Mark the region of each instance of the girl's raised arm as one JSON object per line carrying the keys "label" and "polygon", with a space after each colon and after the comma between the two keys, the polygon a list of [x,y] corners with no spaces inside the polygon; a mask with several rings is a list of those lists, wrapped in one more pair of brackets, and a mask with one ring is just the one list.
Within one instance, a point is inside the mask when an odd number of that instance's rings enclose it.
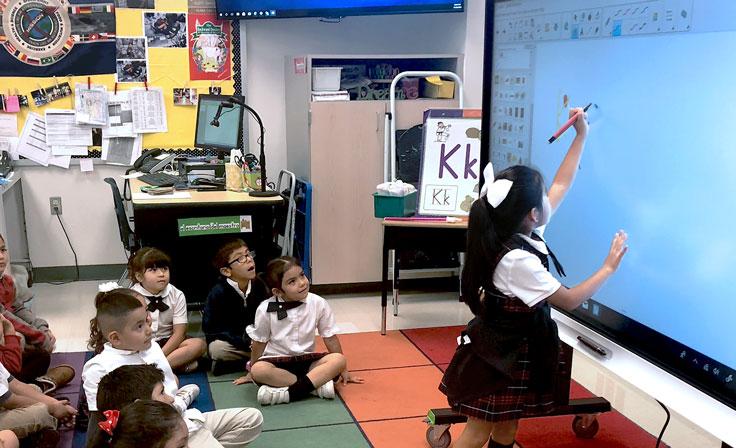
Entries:
{"label": "girl's raised arm", "polygon": [[588,131],[587,117],[581,108],[574,108],[569,111],[570,117],[578,113],[578,118],[574,125],[577,134],[568,150],[566,155],[561,164],[548,191],[548,197],[550,202],[552,215],[557,210],[573,183],[578,169]]}

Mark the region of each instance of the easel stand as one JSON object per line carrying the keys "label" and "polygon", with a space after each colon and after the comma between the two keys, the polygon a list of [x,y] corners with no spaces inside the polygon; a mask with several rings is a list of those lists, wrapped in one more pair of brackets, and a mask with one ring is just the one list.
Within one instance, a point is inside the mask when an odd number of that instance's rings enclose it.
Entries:
{"label": "easel stand", "polygon": [[[538,416],[543,417],[567,415],[574,415],[575,417],[572,422],[572,429],[578,438],[591,439],[596,435],[599,429],[597,414],[611,411],[611,405],[606,399],[599,397],[576,399],[569,399],[570,389],[572,358],[572,348],[563,342],[563,362],[557,380],[555,398],[557,405],[552,413]],[[426,421],[430,425],[426,433],[427,442],[431,448],[447,448],[451,444],[450,425],[457,423],[463,423],[467,422],[467,417],[454,411],[450,408],[441,408],[437,409],[430,409]]]}

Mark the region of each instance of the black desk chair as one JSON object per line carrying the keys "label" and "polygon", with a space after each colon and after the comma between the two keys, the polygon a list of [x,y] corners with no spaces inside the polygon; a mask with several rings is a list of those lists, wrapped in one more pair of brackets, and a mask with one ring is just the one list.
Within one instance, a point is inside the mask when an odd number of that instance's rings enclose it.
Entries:
{"label": "black desk chair", "polygon": [[[103,180],[110,185],[112,191],[114,207],[115,211],[121,240],[124,248],[127,253],[126,258],[131,254],[137,251],[140,246],[135,234],[129,223],[122,197],[116,182],[113,178],[108,177]],[[128,276],[127,266],[117,283],[122,285]]]}

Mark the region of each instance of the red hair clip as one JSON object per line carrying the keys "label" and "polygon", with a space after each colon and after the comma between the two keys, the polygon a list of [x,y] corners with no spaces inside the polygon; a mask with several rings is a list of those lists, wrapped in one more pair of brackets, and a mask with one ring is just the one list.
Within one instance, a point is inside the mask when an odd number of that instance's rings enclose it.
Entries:
{"label": "red hair clip", "polygon": [[108,410],[103,412],[103,414],[107,420],[98,423],[99,428],[107,433],[111,436],[113,435],[113,431],[115,428],[119,419],[120,411],[116,410]]}

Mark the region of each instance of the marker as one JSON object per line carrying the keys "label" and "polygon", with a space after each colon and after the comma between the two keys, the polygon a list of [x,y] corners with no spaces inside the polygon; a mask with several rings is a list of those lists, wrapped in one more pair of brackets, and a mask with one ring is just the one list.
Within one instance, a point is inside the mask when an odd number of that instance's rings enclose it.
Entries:
{"label": "marker", "polygon": [[605,357],[607,353],[606,349],[590,339],[580,335],[576,337],[581,343],[592,350],[599,355]]}
{"label": "marker", "polygon": [[[550,137],[548,141],[551,144],[557,139],[568,129],[575,123],[578,117],[578,114],[576,114],[573,116],[557,130],[557,132]],[[592,103],[590,103],[583,108],[583,113],[587,112],[592,105]]]}

